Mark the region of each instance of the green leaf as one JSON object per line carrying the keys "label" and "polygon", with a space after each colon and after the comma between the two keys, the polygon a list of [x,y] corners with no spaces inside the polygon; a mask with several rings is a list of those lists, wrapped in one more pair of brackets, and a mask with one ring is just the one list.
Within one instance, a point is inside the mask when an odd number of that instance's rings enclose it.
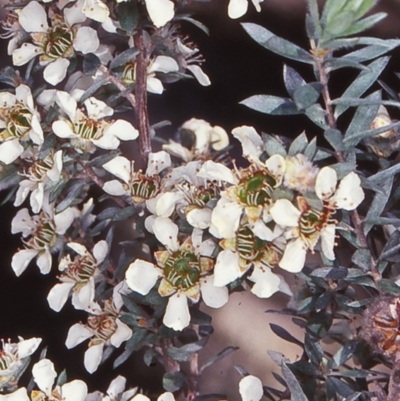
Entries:
{"label": "green leaf", "polygon": [[340,59],[345,61],[349,60],[358,62],[359,63],[367,61],[378,57],[392,50],[400,45],[400,39],[388,39],[383,42],[385,43],[377,44],[372,44],[362,48],[349,53],[341,57]]}
{"label": "green leaf", "polygon": [[338,130],[329,128],[324,132],[324,136],[325,138],[329,143],[332,147],[334,149],[339,152],[345,151],[344,150],[343,137],[342,133]]}
{"label": "green leaf", "polygon": [[400,163],[395,164],[395,165],[384,170],[382,170],[375,174],[369,177],[368,177],[367,181],[372,182],[370,183],[376,184],[382,182],[383,182],[389,178],[400,172]]}
{"label": "green leaf", "polygon": [[283,375],[286,382],[289,390],[291,394],[291,396],[290,400],[293,401],[308,401],[308,399],[304,393],[302,388],[300,384],[295,376],[289,368],[285,362],[283,362],[281,366]]}
{"label": "green leaf", "polygon": [[317,137],[314,137],[309,143],[304,151],[304,155],[310,160],[312,161],[313,160],[317,150]]}
{"label": "green leaf", "polygon": [[[390,57],[383,57],[370,63],[367,71],[362,71],[357,77],[350,85],[342,95],[342,98],[356,98],[360,96],[365,93],[378,78],[386,66],[389,61]],[[344,112],[347,110],[349,106],[341,105],[337,105],[334,114],[336,119]]]}
{"label": "green leaf", "polygon": [[122,364],[131,356],[134,351],[134,349],[126,349],[125,351],[116,358],[113,364],[113,368],[115,369]]}
{"label": "green leaf", "polygon": [[307,324],[306,329],[309,334],[318,338],[323,338],[327,333],[332,324],[332,316],[322,311],[317,313],[313,317],[308,320]]}
{"label": "green leaf", "polygon": [[306,135],[304,131],[301,134],[294,139],[288,151],[288,156],[293,156],[299,153],[303,153],[307,147],[308,144],[308,140]]}
{"label": "green leaf", "polygon": [[[376,193],[367,213],[366,218],[368,220],[373,220],[381,215],[385,208],[390,196],[393,184],[394,176],[389,176],[384,182],[382,180],[381,191]],[[366,236],[373,227],[373,223],[364,223],[364,233]]]}
{"label": "green leaf", "polygon": [[110,207],[104,210],[97,216],[98,220],[105,220],[109,219],[115,221],[121,220],[125,220],[127,219],[136,213],[136,207],[134,206],[127,206],[129,207],[122,208],[122,209],[118,207]]}
{"label": "green leaf", "polygon": [[369,271],[370,270],[371,262],[371,253],[369,249],[368,249],[361,248],[356,250],[352,256],[352,259],[351,259],[354,264],[358,266],[365,271]]}
{"label": "green leaf", "polygon": [[388,279],[382,279],[377,282],[377,284],[378,288],[385,294],[396,296],[400,296],[400,287],[393,282],[395,281]]}
{"label": "green leaf", "polygon": [[357,19],[361,18],[371,10],[378,2],[378,0],[361,0],[363,1],[358,1],[358,6],[355,15]]}
{"label": "green leaf", "polygon": [[114,58],[110,64],[110,69],[112,69],[123,66],[131,61],[140,53],[139,49],[135,48],[136,47],[131,47],[118,55],[118,56]]}
{"label": "green leaf", "polygon": [[271,156],[275,154],[278,154],[286,158],[287,154],[287,153],[285,149],[281,143],[275,138],[268,134],[264,133],[263,132],[262,137],[264,144],[264,148],[268,155]]}
{"label": "green leaf", "polygon": [[83,180],[69,180],[68,191],[64,199],[56,206],[55,211],[57,213],[59,213],[66,209],[70,206],[79,203],[84,196],[86,192],[85,186],[87,186],[87,182]]}
{"label": "green leaf", "polygon": [[92,53],[87,53],[89,54],[86,54],[83,60],[82,68],[85,75],[89,75],[90,76],[94,75],[101,64],[100,60],[96,55]]}
{"label": "green leaf", "polygon": [[[338,394],[343,397],[348,397],[354,394],[354,389],[339,379],[335,377],[330,376],[326,378],[326,383],[327,387],[330,387],[330,391],[333,391],[335,395]],[[327,394],[330,400],[332,398]],[[337,397],[335,397],[332,399],[337,399]],[[327,391],[328,393],[328,388]]]}
{"label": "green leaf", "polygon": [[163,377],[163,386],[166,391],[173,392],[180,390],[183,386],[185,382],[185,378],[182,372],[173,372],[171,373],[165,373]]}
{"label": "green leaf", "polygon": [[342,12],[335,15],[332,15],[327,19],[327,23],[323,32],[323,37],[322,35],[320,46],[324,46],[325,42],[333,38],[341,37],[346,35],[346,30],[347,32],[354,22],[354,13],[350,11]]}
{"label": "green leaf", "polygon": [[169,356],[170,357],[174,360],[180,362],[185,362],[189,361],[193,353],[197,353],[199,351],[204,347],[208,340],[208,337],[204,337],[204,338],[194,343],[187,344],[182,346],[183,347],[176,348],[178,347],[171,347],[167,349],[167,352]]}
{"label": "green leaf", "polygon": [[290,334],[289,332],[280,326],[276,324],[270,323],[270,327],[273,333],[275,334],[286,341],[293,343],[300,346],[301,347],[303,347],[303,343]]}
{"label": "green leaf", "polygon": [[119,21],[121,25],[121,28],[129,33],[133,32],[137,26],[139,19],[139,15],[138,10],[137,3],[133,1],[129,2],[123,2],[118,5],[118,15]]}
{"label": "green leaf", "polygon": [[[176,19],[187,21],[189,22],[201,30],[208,35],[210,35],[210,32],[208,27],[199,21],[190,17],[186,15],[183,15]],[[199,0],[201,1],[203,0]],[[209,0],[205,0],[207,1]],[[175,19],[174,20],[175,22]]]}
{"label": "green leaf", "polygon": [[212,357],[206,362],[201,366],[199,373],[201,373],[208,367],[221,360],[226,357],[226,356],[239,349],[239,347],[229,346]]}
{"label": "green leaf", "polygon": [[310,107],[317,102],[318,99],[322,90],[322,84],[316,83],[311,83],[302,86],[295,90],[293,94],[293,98],[295,102],[298,109],[302,110],[306,109]]}
{"label": "green leaf", "polygon": [[313,64],[313,58],[308,52],[294,44],[286,40],[275,35],[271,32],[265,28],[253,23],[242,23],[242,25],[245,30],[250,36],[254,40],[262,46],[275,53],[284,57],[304,63]]}
{"label": "green leaf", "polygon": [[344,33],[345,36],[355,35],[356,34],[367,30],[371,28],[383,19],[386,18],[387,14],[383,12],[381,12],[367,17],[352,24]]}
{"label": "green leaf", "polygon": [[315,277],[319,277],[334,280],[338,280],[347,277],[348,271],[348,269],[344,267],[325,267],[321,268],[318,268],[312,271],[310,275]]}
{"label": "green leaf", "polygon": [[349,359],[351,358],[356,350],[358,343],[358,342],[354,340],[349,342],[344,345],[337,351],[333,357],[332,363],[332,368],[336,369],[337,368],[343,364]]}
{"label": "green leaf", "polygon": [[307,333],[305,333],[305,337],[304,348],[306,353],[310,360],[314,365],[319,367],[324,356],[324,352],[319,342],[315,340],[315,338],[311,336]]}
{"label": "green leaf", "polygon": [[108,78],[105,78],[105,79],[97,81],[86,90],[83,94],[80,100],[82,102],[83,102],[87,99],[93,95],[104,85],[108,85],[109,83]]}
{"label": "green leaf", "polygon": [[400,121],[394,123],[380,127],[375,129],[371,129],[359,132],[355,131],[351,136],[344,139],[344,143],[346,147],[347,147],[346,141],[347,142],[349,141],[353,143],[357,141],[357,145],[361,140],[376,136],[377,135],[384,132],[389,131],[393,129],[398,129],[400,125]]}
{"label": "green leaf", "polygon": [[287,91],[292,98],[293,96],[295,91],[299,88],[305,85],[306,85],[306,81],[302,78],[298,72],[291,67],[285,64],[283,69],[284,83]]}
{"label": "green leaf", "polygon": [[329,127],[326,121],[326,114],[320,104],[316,103],[306,109],[305,112],[306,116],[315,124],[321,128],[325,130],[327,130]]}
{"label": "green leaf", "polygon": [[274,115],[292,115],[301,113],[297,108],[295,102],[288,98],[284,98],[270,95],[254,95],[250,97],[243,100],[239,103],[248,107],[251,109],[267,114]]}

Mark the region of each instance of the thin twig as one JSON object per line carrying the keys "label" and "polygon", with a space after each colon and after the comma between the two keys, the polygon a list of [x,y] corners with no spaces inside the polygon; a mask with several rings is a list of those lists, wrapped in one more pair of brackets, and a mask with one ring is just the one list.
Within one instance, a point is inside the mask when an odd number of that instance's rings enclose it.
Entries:
{"label": "thin twig", "polygon": [[388,394],[387,401],[397,401],[399,400],[400,390],[400,351],[397,351],[395,357],[389,381]]}

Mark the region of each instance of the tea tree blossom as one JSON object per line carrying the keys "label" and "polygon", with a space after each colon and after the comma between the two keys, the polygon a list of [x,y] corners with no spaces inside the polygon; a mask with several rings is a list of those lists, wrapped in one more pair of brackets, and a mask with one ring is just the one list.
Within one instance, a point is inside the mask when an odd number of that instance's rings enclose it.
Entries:
{"label": "tea tree blossom", "polygon": [[174,16],[174,3],[170,0],[145,0],[146,7],[151,20],[157,28],[164,26],[167,22],[171,21]]}
{"label": "tea tree blossom", "polygon": [[47,298],[49,304],[52,309],[59,312],[64,305],[71,291],[72,291],[72,304],[75,309],[89,310],[89,306],[93,303],[95,292],[95,277],[98,272],[98,266],[104,261],[108,251],[108,246],[105,240],[101,240],[94,245],[92,254],[81,244],[74,242],[69,243],[66,245],[78,254],[72,261],[69,254],[61,259],[59,265],[59,269],[63,274],[57,278],[62,282],[55,285],[50,291]]}
{"label": "tea tree blossom", "polygon": [[21,275],[25,270],[33,258],[37,258],[36,262],[42,274],[49,274],[52,262],[51,251],[57,246],[57,238],[65,233],[72,223],[75,217],[75,209],[68,208],[56,215],[49,204],[39,215],[31,216],[26,208],[20,209],[12,221],[11,232],[14,234],[20,232],[22,233],[24,248],[15,253],[12,259],[11,266],[17,276]]}
{"label": "tea tree blossom", "polygon": [[214,264],[210,256],[214,248],[213,244],[208,241],[201,242],[202,231],[194,228],[192,236],[187,238],[181,245],[178,241],[179,230],[177,225],[167,218],[159,217],[154,220],[153,230],[157,239],[165,246],[166,250],[156,252],[157,266],[141,259],[137,259],[129,266],[125,277],[127,286],[142,295],[147,295],[161,277],[158,289],[160,295],[169,297],[163,321],[166,326],[176,330],[181,330],[188,326],[190,321],[190,315],[188,305],[188,300],[195,303],[199,301],[201,295],[206,305],[216,308],[222,307],[228,300],[228,292],[226,287],[218,288],[214,286],[211,272]]}
{"label": "tea tree blossom", "polygon": [[46,12],[42,5],[35,1],[31,1],[19,12],[19,23],[31,36],[33,43],[25,42],[20,48],[13,50],[13,64],[17,66],[22,66],[38,55],[40,64],[45,67],[43,74],[45,80],[52,85],[56,85],[64,79],[66,75],[67,69],[70,64],[69,58],[71,58],[76,51],[86,54],[95,52],[100,43],[96,32],[93,28],[86,26],[75,25],[82,22],[86,19],[81,9],[74,7],[69,8],[65,7],[63,16],[57,14],[53,14],[51,27],[48,24]]}
{"label": "tea tree blossom", "polygon": [[257,376],[248,375],[241,379],[239,383],[239,392],[243,401],[260,401],[264,394],[264,392],[261,380]]}
{"label": "tea tree blossom", "polygon": [[0,142],[0,161],[6,164],[12,163],[23,153],[24,149],[23,144],[29,140],[40,146],[43,142],[43,132],[39,120],[39,115],[35,109],[33,99],[30,88],[25,85],[19,85],[16,89],[14,94],[7,92],[0,92]]}
{"label": "tea tree blossom", "polygon": [[139,387],[137,387],[124,391],[126,386],[126,378],[120,375],[113,379],[108,388],[105,395],[98,391],[94,393],[90,393],[86,398],[85,401],[114,401],[118,400],[123,401],[128,401],[134,399],[132,398],[137,392]]}
{"label": "tea tree blossom", "polygon": [[313,164],[305,155],[300,153],[293,156],[287,157],[285,160],[286,167],[283,184],[288,188],[298,191],[302,193],[309,192],[314,190],[316,177],[319,171],[318,167]]}
{"label": "tea tree blossom", "polygon": [[107,121],[103,118],[113,115],[113,109],[109,107],[103,102],[92,97],[84,101],[86,113],[78,109],[76,100],[66,92],[62,91],[57,91],[56,96],[56,101],[62,111],[69,118],[63,118],[54,122],[52,128],[55,134],[60,138],[71,139],[71,141],[80,152],[86,152],[93,153],[96,146],[105,149],[117,149],[121,140],[135,140],[138,136],[138,131],[127,121],[120,119],[113,121]]}
{"label": "tea tree blossom", "polygon": [[118,348],[123,342],[128,340],[132,335],[132,330],[124,323],[119,318],[122,304],[113,297],[113,300],[105,300],[103,308],[98,307],[92,309],[92,314],[88,317],[86,325],[81,323],[76,323],[69,329],[66,341],[67,348],[72,348],[84,341],[90,338],[89,346],[84,355],[84,366],[89,373],[96,371],[101,361],[103,354],[104,346],[112,345]]}
{"label": "tea tree blossom", "polygon": [[[230,18],[235,19],[242,17],[247,12],[248,6],[248,0],[230,0],[228,7],[228,14]],[[264,1],[265,0],[251,0],[254,6],[259,13],[261,10],[260,3]]]}
{"label": "tea tree blossom", "polygon": [[46,183],[51,182],[55,183],[59,181],[62,170],[63,163],[62,160],[62,151],[58,150],[54,155],[51,151],[45,158],[36,160],[24,175],[27,179],[20,182],[15,201],[13,206],[20,206],[25,200],[31,191],[30,202],[33,213],[39,213],[42,207],[43,203]]}
{"label": "tea tree blossom", "polygon": [[169,154],[164,151],[154,153],[150,153],[147,167],[145,175],[141,170],[135,172],[133,168],[134,163],[122,156],[118,156],[103,165],[104,169],[122,180],[124,184],[117,180],[108,181],[103,185],[103,190],[109,194],[119,196],[123,195],[130,196],[133,202],[137,204],[145,202],[147,207],[150,211],[155,212],[155,208],[156,196],[160,193],[161,187],[161,180],[159,174],[171,165],[171,160]]}
{"label": "tea tree blossom", "polygon": [[319,239],[321,239],[321,248],[324,255],[331,260],[335,258],[333,250],[334,246],[335,232],[337,222],[331,218],[337,209],[353,210],[364,200],[364,193],[360,185],[360,179],[353,171],[342,179],[337,188],[337,175],[334,169],[327,167],[323,167],[316,177],[315,192],[323,204],[322,210],[313,209],[302,196],[297,197],[298,209],[288,199],[278,199],[270,210],[272,217],[277,224],[287,227],[286,236],[290,240],[285,248],[284,254],[278,265],[289,272],[300,272],[304,266],[307,250],[313,251]]}
{"label": "tea tree blossom", "polygon": [[0,394],[0,401],[30,401],[30,399],[28,396],[26,388],[22,387],[12,393],[11,393],[4,395]]}
{"label": "tea tree blossom", "polygon": [[17,343],[6,342],[2,339],[2,349],[0,352],[0,390],[10,382],[14,381],[21,370],[25,369],[26,365],[29,361],[28,357],[36,351],[42,340],[41,338],[33,338],[25,340],[21,337],[19,337],[19,342]]}
{"label": "tea tree blossom", "polygon": [[61,399],[67,401],[84,401],[87,394],[87,385],[81,380],[76,380],[66,383],[61,386],[58,385],[54,386],[54,382],[57,374],[54,368],[54,364],[48,359],[42,359],[33,366],[32,371],[33,378],[40,390],[33,390],[31,395],[33,400],[40,399],[45,399],[49,401],[57,401]]}

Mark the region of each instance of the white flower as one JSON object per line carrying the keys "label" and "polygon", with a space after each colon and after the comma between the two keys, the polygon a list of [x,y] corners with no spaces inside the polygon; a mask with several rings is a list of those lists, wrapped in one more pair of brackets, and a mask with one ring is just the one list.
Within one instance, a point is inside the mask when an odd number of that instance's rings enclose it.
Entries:
{"label": "white flower", "polygon": [[238,228],[243,214],[247,218],[250,223],[254,225],[260,219],[266,223],[271,220],[269,210],[273,202],[272,198],[272,194],[275,188],[281,185],[283,174],[285,170],[285,161],[283,157],[279,155],[273,155],[262,164],[253,163],[247,168],[233,172],[225,166],[210,160],[204,163],[198,175],[211,180],[224,181],[234,185],[221,192],[221,197],[212,213],[211,221],[218,236],[224,238],[233,238]]}
{"label": "white flower", "polygon": [[203,60],[201,55],[199,53],[199,49],[190,47],[185,44],[178,38],[176,42],[178,50],[183,57],[182,62],[183,67],[191,72],[197,80],[202,86],[208,86],[212,83],[209,78],[203,71],[200,66]]}
{"label": "white flower", "polygon": [[[162,94],[164,90],[161,80],[156,77],[157,73],[162,73],[179,72],[179,66],[175,59],[169,56],[159,55],[150,61],[150,63],[147,68],[147,72],[146,85],[147,91],[156,94]],[[121,79],[125,84],[129,85],[136,82],[136,62],[132,62],[127,64],[124,69]]]}
{"label": "white flower", "polygon": [[228,291],[226,287],[217,288],[213,284],[213,275],[209,273],[213,267],[213,262],[210,257],[215,245],[209,241],[202,242],[202,231],[194,228],[192,236],[180,245],[178,241],[178,228],[169,218],[159,217],[154,220],[153,228],[156,238],[166,247],[165,251],[156,252],[157,266],[143,260],[137,259],[129,266],[125,277],[127,285],[133,290],[143,295],[147,295],[161,277],[158,291],[160,295],[169,297],[163,322],[166,326],[176,330],[182,330],[190,324],[190,315],[188,305],[188,299],[195,303],[199,301],[201,295],[206,305],[216,308],[222,307],[228,300]]}
{"label": "white flower", "polygon": [[287,187],[291,189],[296,190],[302,193],[312,191],[314,190],[316,177],[319,171],[318,167],[308,160],[306,156],[300,153],[293,156],[285,158],[286,167],[283,184]]}
{"label": "white flower", "polygon": [[335,170],[329,167],[324,167],[319,172],[316,179],[315,190],[316,194],[323,204],[322,210],[316,210],[310,207],[302,196],[297,198],[298,209],[287,199],[278,199],[270,210],[272,217],[277,224],[287,227],[286,237],[291,240],[286,246],[283,257],[279,263],[280,267],[291,272],[300,272],[304,265],[307,251],[313,249],[321,237],[321,248],[324,255],[331,260],[335,259],[334,251],[336,222],[331,216],[335,213],[336,209],[353,210],[364,200],[364,193],[360,184],[360,179],[353,171],[344,177],[337,188],[337,176]]}
{"label": "white flower", "polygon": [[241,379],[239,383],[239,392],[243,401],[260,401],[264,394],[262,383],[260,379],[252,375],[248,375]]}
{"label": "white flower", "polygon": [[130,196],[135,204],[145,202],[148,209],[153,213],[155,209],[156,196],[160,193],[161,187],[161,183],[159,175],[162,171],[171,165],[171,160],[169,154],[164,151],[153,153],[149,153],[148,164],[145,175],[140,171],[134,172],[133,163],[124,157],[118,156],[103,165],[104,169],[122,180],[124,184],[117,180],[107,181],[103,187],[104,191],[112,195],[119,196],[123,195]]}
{"label": "white flower", "polygon": [[77,104],[74,98],[66,92],[61,91],[57,91],[56,96],[56,100],[62,111],[69,117],[55,121],[52,126],[54,133],[61,138],[71,139],[73,144],[78,148],[78,151],[91,153],[95,151],[95,146],[105,149],[117,149],[121,140],[135,140],[138,136],[138,131],[129,122],[120,119],[109,122],[105,121],[104,118],[112,115],[114,111],[103,102],[92,97],[84,101],[87,114],[77,108]]}
{"label": "white flower", "polygon": [[[4,342],[2,339],[2,349],[0,352],[0,390],[10,382],[15,382],[21,373],[26,367],[29,362],[27,358],[35,352],[42,340],[41,338],[33,338],[25,340],[21,337],[19,337],[19,343]],[[18,392],[13,393],[13,397],[5,398],[8,400],[17,401],[21,400],[16,396],[25,394],[22,389]]]}
{"label": "white flower", "polygon": [[32,391],[32,399],[42,399],[44,398],[49,401],[57,401],[62,399],[64,401],[84,401],[87,394],[87,384],[81,380],[74,380],[59,386],[58,385],[53,388],[55,379],[57,374],[54,368],[54,364],[48,359],[41,359],[38,363],[34,364],[32,371],[33,379],[41,391],[36,390]]}
{"label": "white flower", "polygon": [[25,85],[20,85],[16,88],[15,95],[8,92],[0,92],[0,131],[1,129],[0,138],[0,161],[6,164],[9,164],[16,160],[23,152],[24,148],[21,143],[29,139],[36,145],[41,145],[43,142],[43,132],[39,120],[39,115],[35,110],[32,96],[30,88]]}
{"label": "white flower", "polygon": [[217,151],[223,150],[225,148],[229,145],[229,138],[225,130],[219,126],[212,126],[207,121],[195,118],[192,118],[184,123],[181,128],[181,132],[189,131],[194,134],[194,143],[190,150],[177,142],[170,140],[168,144],[163,144],[163,149],[172,155],[181,159],[186,162],[196,159],[203,159],[208,156],[210,147]]}
{"label": "white flower", "polygon": [[74,324],[69,330],[66,341],[66,345],[68,349],[72,348],[84,341],[90,338],[89,346],[84,355],[84,366],[89,373],[96,371],[102,359],[103,351],[105,346],[112,345],[119,348],[123,341],[127,341],[132,335],[132,330],[124,323],[119,318],[119,311],[122,305],[115,302],[115,296],[112,301],[106,300],[102,309],[99,307],[93,310],[92,315],[88,317],[88,321],[87,325],[80,323]]}
{"label": "white flower", "polygon": [[64,305],[71,291],[72,291],[72,304],[75,309],[89,310],[89,306],[93,303],[95,292],[95,277],[97,273],[98,267],[104,260],[108,251],[108,246],[105,240],[100,240],[93,248],[92,254],[81,244],[74,242],[67,243],[67,246],[75,251],[79,255],[72,261],[69,255],[62,258],[59,265],[59,270],[64,273],[58,277],[61,283],[55,285],[50,291],[47,298],[49,304],[52,309],[59,312]]}
{"label": "white flower", "polygon": [[154,25],[158,28],[162,27],[174,17],[174,3],[169,0],[145,0],[146,7],[151,20],[153,21]]}
{"label": "white flower", "polygon": [[[235,19],[242,17],[247,12],[248,6],[248,0],[230,0],[228,7],[228,14],[230,18]],[[252,2],[257,11],[260,12],[261,10],[260,3],[264,1],[262,0],[252,0]]]}
{"label": "white flower", "polygon": [[78,26],[77,23],[83,22],[86,18],[82,11],[83,1],[78,2],[76,7],[64,7],[64,17],[54,13],[52,20],[52,26],[48,25],[46,10],[36,1],[31,1],[19,12],[19,22],[26,32],[30,33],[34,44],[26,42],[19,48],[13,51],[13,65],[20,66],[25,64],[38,55],[40,55],[39,61],[41,65],[46,66],[44,70],[44,79],[52,85],[56,85],[65,78],[69,64],[69,58],[73,56],[75,50],[86,54],[95,52],[100,43],[96,31],[88,26]]}
{"label": "white flower", "polygon": [[28,172],[24,175],[28,178],[20,182],[15,201],[13,206],[20,206],[25,200],[30,192],[32,192],[30,198],[30,204],[33,212],[38,213],[42,208],[45,191],[45,186],[50,180],[54,183],[59,181],[62,170],[63,163],[62,162],[62,151],[60,150],[54,154],[50,153],[42,159],[38,159],[29,167]]}
{"label": "white flower", "polygon": [[36,263],[42,274],[48,274],[51,268],[52,260],[51,252],[56,245],[58,236],[65,233],[72,223],[75,217],[75,210],[72,208],[68,208],[58,214],[54,214],[53,208],[46,207],[47,210],[42,211],[39,215],[31,216],[26,208],[20,209],[12,221],[11,233],[15,234],[21,231],[23,238],[30,237],[29,240],[23,240],[24,248],[13,255],[11,266],[17,276],[21,275],[33,258],[37,257]]}
{"label": "white flower", "polygon": [[12,393],[10,393],[6,395],[1,395],[0,393],[0,401],[30,401],[30,399],[28,396],[26,388],[22,387],[24,388],[20,388]]}

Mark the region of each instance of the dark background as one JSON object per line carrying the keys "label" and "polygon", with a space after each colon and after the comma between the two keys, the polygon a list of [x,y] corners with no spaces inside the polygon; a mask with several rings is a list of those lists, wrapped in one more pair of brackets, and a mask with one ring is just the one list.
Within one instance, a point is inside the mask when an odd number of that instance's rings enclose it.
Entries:
{"label": "dark background", "polygon": [[[291,137],[295,137],[305,129],[309,138],[322,133],[303,116],[284,117],[263,115],[238,104],[242,100],[254,94],[269,94],[287,97],[283,84],[282,69],[284,61],[298,70],[306,80],[313,80],[312,70],[307,66],[278,57],[252,41],[243,30],[239,22],[255,22],[303,47],[308,48],[304,27],[305,0],[264,0],[262,13],[256,13],[252,4],[249,5],[249,12],[238,21],[229,19],[226,13],[227,0],[214,0],[210,3],[198,3],[195,8],[199,20],[210,28],[210,37],[188,23],[182,24],[182,31],[190,35],[197,44],[206,60],[203,68],[212,81],[212,86],[204,88],[193,80],[167,85],[163,96],[149,94],[149,111],[151,124],[170,119],[172,125],[161,132],[164,136],[172,135],[183,122],[192,117],[202,118],[214,125],[222,125],[228,132],[238,125],[254,125],[257,130]],[[11,269],[11,258],[21,244],[19,237],[10,235],[10,224],[17,210],[9,204],[0,209],[0,262],[0,303],[2,310],[0,329],[0,337],[16,341],[18,335],[28,338],[34,336],[43,338],[43,345],[48,346],[48,357],[53,360],[59,373],[66,367],[69,379],[80,378],[88,383],[90,391],[99,390],[105,391],[110,381],[119,373],[129,377],[129,385],[142,385],[147,391],[160,391],[159,366],[147,367],[142,363],[140,354],[112,373],[112,360],[101,366],[95,374],[89,375],[83,368],[83,354],[87,347],[87,342],[71,350],[67,350],[64,344],[69,327],[80,320],[85,321],[87,314],[75,311],[68,303],[59,314],[48,308],[46,296],[55,282],[56,264],[53,265],[53,272],[48,276],[42,276],[33,262],[18,279]],[[381,9],[389,13],[390,17],[368,34],[385,38],[398,36],[400,32],[399,16],[400,2],[394,0],[381,2]],[[332,77],[331,86],[332,98],[337,97],[358,73],[351,70],[341,70]],[[382,78],[399,92],[400,84],[393,72],[400,71],[400,51],[396,50]],[[1,47],[1,65],[11,64],[11,58],[5,54],[6,40]],[[394,109],[393,118],[398,114]]]}

